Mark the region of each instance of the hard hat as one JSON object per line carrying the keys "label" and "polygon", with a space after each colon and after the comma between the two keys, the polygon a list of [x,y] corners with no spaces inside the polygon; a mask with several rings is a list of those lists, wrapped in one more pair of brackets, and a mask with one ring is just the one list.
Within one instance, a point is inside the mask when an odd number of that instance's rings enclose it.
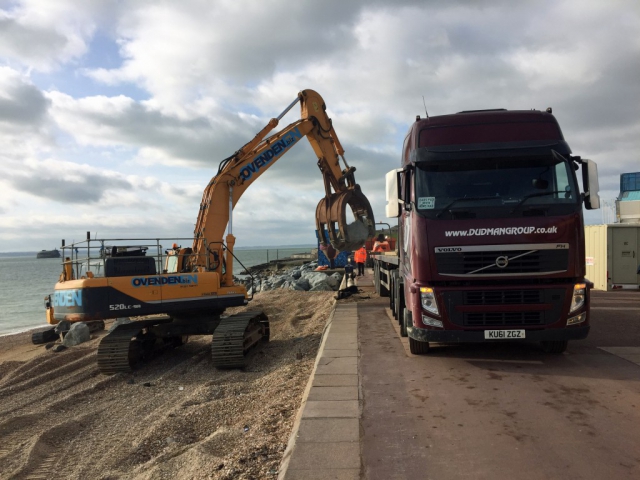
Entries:
{"label": "hard hat", "polygon": [[174,249],[178,248],[178,244],[177,243],[173,243],[172,246],[173,250]]}

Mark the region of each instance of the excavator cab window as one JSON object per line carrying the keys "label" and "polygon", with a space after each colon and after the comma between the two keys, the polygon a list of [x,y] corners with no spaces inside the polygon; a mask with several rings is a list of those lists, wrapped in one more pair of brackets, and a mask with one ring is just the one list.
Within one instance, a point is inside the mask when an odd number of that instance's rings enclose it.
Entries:
{"label": "excavator cab window", "polygon": [[165,264],[165,268],[163,273],[176,273],[178,270],[178,256],[174,254],[171,254],[167,256]]}

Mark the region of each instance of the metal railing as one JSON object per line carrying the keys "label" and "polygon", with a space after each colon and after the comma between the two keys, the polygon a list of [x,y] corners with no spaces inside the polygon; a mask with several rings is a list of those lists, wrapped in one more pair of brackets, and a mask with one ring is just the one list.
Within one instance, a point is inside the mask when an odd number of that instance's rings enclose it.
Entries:
{"label": "metal railing", "polygon": [[186,237],[134,239],[130,238],[90,239],[88,235],[86,240],[67,244],[64,239],[60,248],[63,267],[70,266],[74,278],[79,279],[88,276],[87,272],[96,277],[104,276],[105,261],[109,258],[119,257],[138,258],[153,258],[157,272],[163,272],[167,255],[166,250],[173,248],[173,245],[182,242],[189,242],[189,247],[193,241],[193,237]]}

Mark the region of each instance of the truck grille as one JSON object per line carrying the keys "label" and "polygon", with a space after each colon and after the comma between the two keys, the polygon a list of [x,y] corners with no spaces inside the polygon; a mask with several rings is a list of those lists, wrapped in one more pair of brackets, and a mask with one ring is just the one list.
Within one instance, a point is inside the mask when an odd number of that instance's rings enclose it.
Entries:
{"label": "truck grille", "polygon": [[538,290],[491,290],[487,291],[468,291],[464,292],[464,305],[483,305],[528,304],[537,304],[541,303],[541,292]]}
{"label": "truck grille", "polygon": [[[436,258],[438,273],[444,275],[466,276],[487,275],[509,275],[546,273],[562,271],[566,271],[568,267],[569,249],[553,250],[513,250],[491,251],[457,252],[437,253]],[[508,264],[502,268],[497,267],[496,262],[499,257],[508,259]]]}
{"label": "truck grille", "polygon": [[522,326],[543,325],[544,321],[543,312],[501,312],[497,313],[465,313],[463,317],[463,326],[483,327],[493,326],[499,327],[510,326]]}
{"label": "truck grille", "polygon": [[[449,290],[441,293],[449,320],[456,325],[467,327],[522,327],[551,324],[557,321],[560,317],[565,300],[566,288],[553,287],[555,288],[525,289],[507,289],[503,288],[476,290]],[[509,306],[508,311],[504,308],[495,307]]]}

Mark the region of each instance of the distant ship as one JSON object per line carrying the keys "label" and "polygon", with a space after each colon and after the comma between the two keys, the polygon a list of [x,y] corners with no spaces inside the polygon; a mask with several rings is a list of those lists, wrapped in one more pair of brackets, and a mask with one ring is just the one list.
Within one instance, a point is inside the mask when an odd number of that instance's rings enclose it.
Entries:
{"label": "distant ship", "polygon": [[61,256],[59,250],[55,249],[53,250],[43,250],[37,253],[37,257],[38,259],[43,258],[60,258]]}

